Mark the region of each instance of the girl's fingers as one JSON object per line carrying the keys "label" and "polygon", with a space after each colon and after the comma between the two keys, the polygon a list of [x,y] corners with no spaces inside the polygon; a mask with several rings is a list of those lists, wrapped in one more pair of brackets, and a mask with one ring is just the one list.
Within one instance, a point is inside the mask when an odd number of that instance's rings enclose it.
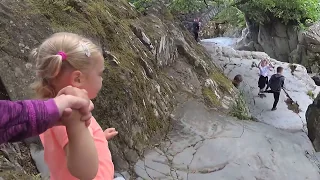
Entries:
{"label": "girl's fingers", "polygon": [[87,121],[91,119],[92,115],[93,114],[89,113],[81,117],[81,121]]}
{"label": "girl's fingers", "polygon": [[91,123],[91,117],[89,120],[85,121],[85,124],[87,128]]}
{"label": "girl's fingers", "polygon": [[109,128],[107,129],[103,132],[110,133],[115,131],[115,128]]}

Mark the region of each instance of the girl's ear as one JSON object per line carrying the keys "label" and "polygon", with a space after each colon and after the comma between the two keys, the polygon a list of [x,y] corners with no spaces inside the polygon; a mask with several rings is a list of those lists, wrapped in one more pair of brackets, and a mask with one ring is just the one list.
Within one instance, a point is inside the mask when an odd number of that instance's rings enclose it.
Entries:
{"label": "girl's ear", "polygon": [[85,78],[84,80],[84,74],[78,70],[74,71],[71,74],[70,82],[73,87],[81,88],[83,86]]}

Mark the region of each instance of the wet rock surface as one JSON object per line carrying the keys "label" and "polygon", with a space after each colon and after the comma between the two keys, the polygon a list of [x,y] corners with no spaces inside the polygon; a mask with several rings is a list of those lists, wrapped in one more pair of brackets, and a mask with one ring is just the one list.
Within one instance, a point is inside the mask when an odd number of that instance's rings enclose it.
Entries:
{"label": "wet rock surface", "polygon": [[313,148],[306,134],[302,132],[297,132],[293,133],[280,130],[268,125],[251,121],[239,121],[208,109],[201,101],[191,100],[179,106],[174,113],[174,126],[172,131],[168,134],[166,142],[162,143],[154,149],[146,153],[145,157],[137,162],[135,166],[135,171],[139,177],[138,179],[165,179],[202,180],[223,179],[227,180],[242,179],[263,179],[267,180],[284,179],[296,180],[305,179],[316,180],[320,178],[318,165],[319,161],[316,159]]}

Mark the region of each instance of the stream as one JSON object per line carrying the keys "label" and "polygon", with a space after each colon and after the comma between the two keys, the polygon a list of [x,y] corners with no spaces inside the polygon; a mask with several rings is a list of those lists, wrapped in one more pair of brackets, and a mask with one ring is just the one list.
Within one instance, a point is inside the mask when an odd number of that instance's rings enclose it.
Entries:
{"label": "stream", "polygon": [[215,37],[217,38],[208,39],[204,39],[200,41],[203,43],[214,43],[220,46],[226,47],[227,46],[234,46],[236,43],[238,39],[238,38],[222,37]]}

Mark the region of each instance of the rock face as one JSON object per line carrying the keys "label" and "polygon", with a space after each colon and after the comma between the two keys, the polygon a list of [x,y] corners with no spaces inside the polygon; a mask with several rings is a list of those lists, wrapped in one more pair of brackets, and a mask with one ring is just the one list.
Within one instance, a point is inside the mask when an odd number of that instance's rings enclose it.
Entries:
{"label": "rock face", "polygon": [[312,78],[317,86],[320,86],[320,76],[318,75],[314,76]]}
{"label": "rock face", "polygon": [[[288,93],[295,102],[296,100],[300,110],[298,114],[294,112],[295,107],[287,104],[286,102],[287,98],[284,92],[282,91],[278,105],[278,110],[274,111],[270,111],[274,100],[272,94],[266,94],[266,98],[260,98],[258,95],[259,90],[258,85],[259,72],[258,68],[254,67],[253,64],[258,64],[261,59],[270,58],[266,53],[261,52],[239,51],[233,49],[229,47],[220,47],[210,43],[203,44],[211,54],[216,63],[220,65],[224,70],[225,73],[230,79],[240,73],[243,77],[243,81],[239,89],[244,93],[251,112],[254,118],[260,121],[282,129],[286,129],[292,131],[296,131],[302,129],[306,131],[306,126],[305,113],[309,104],[313,102],[312,94],[318,94],[319,89],[307,73],[307,69],[300,65],[296,65],[296,68],[292,75],[291,70],[292,64],[281,62],[271,59],[272,64],[276,67],[280,66],[284,68],[285,83],[285,87]],[[269,73],[269,78],[275,71]]]}
{"label": "rock face", "polygon": [[304,179],[317,180],[320,178],[318,165],[315,157],[313,148],[306,134],[302,132],[297,132],[293,133],[280,130],[268,125],[251,121],[240,121],[221,115],[217,112],[208,109],[200,102],[196,100],[190,100],[178,107],[174,113],[174,127],[171,133],[168,134],[168,140],[160,145],[156,148],[146,153],[145,158],[138,161],[135,166],[135,171],[139,177],[138,180],[167,179],[200,180],[225,179],[223,180],[246,179],[262,179],[266,180],[285,179]]}
{"label": "rock face", "polygon": [[315,148],[315,150],[319,152],[320,150],[320,122],[319,113],[320,105],[319,98],[320,100],[320,96],[319,94],[315,100],[314,100],[313,104],[309,105],[309,106],[306,113],[307,124],[308,130],[309,130],[308,135]]}
{"label": "rock face", "polygon": [[[104,75],[103,87],[99,96],[94,100],[95,108],[94,115],[103,128],[114,127],[119,131],[119,135],[109,143],[116,169],[123,170],[128,169],[133,162],[143,154],[144,149],[152,142],[157,142],[164,137],[169,128],[170,122],[170,115],[173,108],[184,97],[190,95],[205,99],[207,103],[216,108],[227,109],[232,101],[233,87],[231,83],[211,61],[208,55],[193,39],[188,32],[172,21],[172,16],[163,5],[155,3],[146,16],[139,14],[124,0],[113,0],[109,1],[99,0],[91,2],[69,0],[56,2],[31,0],[15,2],[8,0],[0,2],[1,17],[0,50],[0,76],[11,100],[31,98],[33,93],[27,90],[29,85],[34,79],[33,64],[28,58],[29,51],[54,32],[63,31],[75,32],[86,36],[98,42],[104,48],[105,64],[107,71]],[[211,79],[209,87],[204,86],[205,82]]]}
{"label": "rock face", "polygon": [[300,33],[299,35],[299,39],[298,44],[296,50],[292,52],[290,58],[290,62],[297,63],[301,64],[307,67],[309,72],[316,73],[320,72],[319,66],[320,54],[320,23],[315,23],[317,24],[312,25],[308,30]]}
{"label": "rock face", "polygon": [[289,62],[290,53],[297,48],[298,40],[298,32],[296,31],[294,26],[286,25],[282,24],[279,20],[275,20],[268,24],[263,25],[254,23],[247,19],[247,29],[243,30],[242,38],[237,44],[237,50],[257,51],[266,52],[270,57],[278,60],[284,62]]}

